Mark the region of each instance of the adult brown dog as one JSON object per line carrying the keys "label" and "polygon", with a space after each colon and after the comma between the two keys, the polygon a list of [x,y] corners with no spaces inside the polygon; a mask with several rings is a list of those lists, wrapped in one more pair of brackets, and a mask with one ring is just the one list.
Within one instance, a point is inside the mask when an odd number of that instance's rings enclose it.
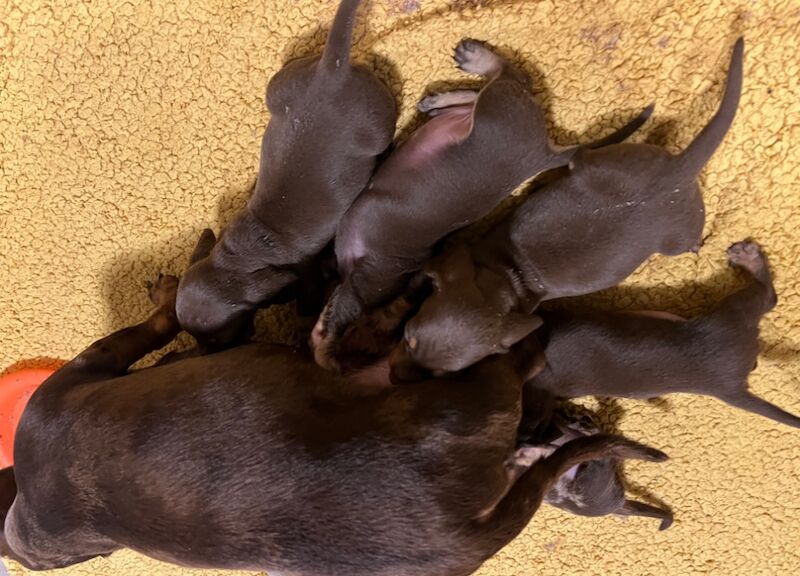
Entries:
{"label": "adult brown dog", "polygon": [[[210,256],[192,266],[181,280],[176,308],[181,325],[201,342],[205,349],[216,349],[231,345],[251,322],[254,309],[296,296],[286,291],[296,286],[298,279],[316,268],[315,258],[333,238],[340,219],[371,177],[378,156],[390,145],[397,119],[393,95],[366,67],[350,63],[350,46],[359,0],[341,0],[322,55],[289,61],[269,82],[265,100],[272,116],[262,139],[260,166],[255,190],[247,206],[226,229]],[[319,283],[312,278],[300,288],[310,288]],[[324,295],[318,294],[320,309]]]}
{"label": "adult brown dog", "polygon": [[740,37],[733,49],[725,91],[717,113],[685,150],[676,156],[654,145],[622,143],[595,149],[581,149],[571,158],[569,174],[531,194],[523,204],[472,249],[460,245],[430,264],[427,270],[434,280],[435,291],[406,326],[404,344],[396,350],[392,377],[398,381],[417,378],[420,368],[436,372],[459,370],[492,353],[500,353],[538,326],[538,319],[530,315],[541,301],[589,293],[617,285],[654,253],[674,255],[699,247],[704,221],[703,201],[696,178],[725,136],[735,116],[741,92],[744,43]]}
{"label": "adult brown dog", "polygon": [[254,344],[128,373],[129,365],[173,338],[179,329],[174,309],[177,278],[163,277],[150,292],[158,309],[144,322],[99,340],[47,380],[33,395],[20,421],[15,442],[15,468],[0,472],[0,515],[5,512],[3,552],[33,570],[59,568],[126,547],[162,560],[193,567],[266,571],[307,576],[452,576],[467,576],[520,532],[530,520],[550,487],[562,473],[582,461],[610,457],[662,461],[667,457],[660,451],[611,435],[575,439],[521,473],[515,463],[515,445],[521,417],[521,393],[533,352],[522,345],[511,354],[493,357],[456,376],[400,387],[364,387],[318,367],[312,359],[285,347]]}
{"label": "adult brown dog", "polygon": [[530,381],[530,385],[566,398],[590,395],[636,398],[650,398],[672,393],[687,393],[713,396],[733,406],[758,414],[787,425],[800,428],[800,418],[751,393],[747,385],[748,376],[757,363],[759,320],[776,305],[777,300],[766,258],[757,244],[746,241],[734,244],[728,249],[729,264],[744,271],[748,278],[747,286],[725,298],[712,312],[687,320],[664,313],[586,312],[553,311],[544,315],[545,325],[540,334],[547,359],[544,369]]}
{"label": "adult brown dog", "polygon": [[[544,115],[533,99],[529,78],[520,70],[478,41],[465,38],[455,48],[455,60],[463,71],[482,75],[490,81],[480,92],[462,90],[427,97],[419,107],[433,117],[395,149],[378,169],[367,189],[346,213],[338,229],[335,241],[338,264],[342,282],[333,293],[312,334],[312,344],[317,362],[328,368],[338,367],[334,359],[337,343],[348,326],[363,314],[388,301],[406,289],[410,279],[430,256],[433,248],[445,236],[486,216],[519,185],[543,171],[567,164],[579,148],[555,148],[547,135]],[[586,147],[596,147],[623,140],[645,122],[653,108],[648,108],[635,119],[615,133]]]}

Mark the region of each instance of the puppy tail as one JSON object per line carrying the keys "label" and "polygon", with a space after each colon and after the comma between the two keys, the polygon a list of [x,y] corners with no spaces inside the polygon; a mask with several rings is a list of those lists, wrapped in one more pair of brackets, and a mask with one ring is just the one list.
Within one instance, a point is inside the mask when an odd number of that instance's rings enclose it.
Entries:
{"label": "puppy tail", "polygon": [[328,35],[325,48],[320,62],[324,66],[331,69],[335,69],[348,64],[350,55],[353,31],[355,24],[357,10],[360,4],[360,0],[341,0]]}
{"label": "puppy tail", "polygon": [[650,103],[638,116],[616,131],[609,135],[601,139],[579,147],[579,148],[592,149],[600,148],[606,146],[623,142],[638,130],[650,117],[654,111],[655,105]]}
{"label": "puppy tail", "polygon": [[549,163],[542,171],[557,168],[569,163],[575,154],[584,149],[595,149],[614,144],[621,143],[638,130],[650,117],[656,105],[651,104],[642,111],[638,116],[616,131],[596,141],[583,145],[576,145],[565,147],[557,147],[551,144],[551,151]]}
{"label": "puppy tail", "polygon": [[757,414],[778,422],[796,428],[800,428],[800,417],[786,411],[746,390],[736,394],[719,398],[732,406]]}
{"label": "puppy tail", "polygon": [[673,514],[668,510],[660,508],[644,503],[632,500],[626,499],[622,507],[616,513],[623,516],[639,516],[660,519],[659,531],[667,530],[673,523]]}
{"label": "puppy tail", "polygon": [[677,158],[680,168],[678,173],[689,179],[694,180],[722,142],[735,117],[741,95],[743,76],[743,64],[744,40],[741,36],[736,42],[733,49],[725,90],[720,106],[712,119]]}
{"label": "puppy tail", "polygon": [[522,531],[540,506],[545,495],[563,474],[574,466],[587,461],[607,458],[624,459],[629,458],[657,462],[667,460],[667,455],[660,451],[619,436],[599,434],[579,438],[566,443],[550,456],[534,463],[518,480],[490,514],[474,521],[471,527],[471,531],[476,539],[476,545],[480,545],[487,554],[487,558],[498,551]]}

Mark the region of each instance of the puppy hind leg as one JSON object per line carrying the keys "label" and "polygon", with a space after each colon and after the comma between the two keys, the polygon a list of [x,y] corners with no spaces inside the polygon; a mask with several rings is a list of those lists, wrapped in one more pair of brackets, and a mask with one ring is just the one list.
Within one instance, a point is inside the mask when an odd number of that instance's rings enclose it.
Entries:
{"label": "puppy hind leg", "polygon": [[729,264],[744,271],[752,276],[758,285],[751,292],[755,292],[755,298],[761,301],[762,314],[772,309],[778,303],[767,259],[761,248],[757,243],[750,241],[741,241],[730,246],[727,251]]}
{"label": "puppy hind leg", "polygon": [[622,507],[614,513],[623,516],[639,516],[660,519],[659,531],[667,530],[673,524],[673,516],[671,511],[653,506],[648,504],[628,499],[626,499]]}
{"label": "puppy hind leg", "polygon": [[506,63],[504,59],[495,53],[482,42],[474,39],[466,38],[459,42],[454,51],[454,60],[456,61],[458,68],[465,72],[479,75],[490,78],[495,78],[501,73]]}

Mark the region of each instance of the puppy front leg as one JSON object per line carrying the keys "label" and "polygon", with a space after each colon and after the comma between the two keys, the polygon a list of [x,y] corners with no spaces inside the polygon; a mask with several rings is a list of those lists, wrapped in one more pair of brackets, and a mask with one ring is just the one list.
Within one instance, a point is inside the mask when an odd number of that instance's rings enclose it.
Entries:
{"label": "puppy front leg", "polygon": [[311,334],[310,345],[314,352],[314,358],[318,365],[329,370],[340,370],[338,361],[334,357],[340,339],[348,327],[361,316],[364,310],[363,304],[356,293],[350,276],[336,288],[321,314]]}
{"label": "puppy front leg", "polygon": [[93,379],[101,379],[125,374],[130,366],[147,354],[164,346],[173,340],[180,330],[175,311],[175,300],[178,283],[178,277],[160,275],[156,281],[148,284],[150,298],[156,307],[155,311],[142,323],[118,331],[92,344],[53,376],[77,372],[81,373],[81,383]]}
{"label": "puppy front leg", "polygon": [[351,271],[335,289],[312,332],[310,342],[317,363],[324,368],[338,370],[340,367],[334,357],[340,340],[348,328],[365,313],[390,300],[407,289],[412,278],[404,263],[365,260],[358,262]]}

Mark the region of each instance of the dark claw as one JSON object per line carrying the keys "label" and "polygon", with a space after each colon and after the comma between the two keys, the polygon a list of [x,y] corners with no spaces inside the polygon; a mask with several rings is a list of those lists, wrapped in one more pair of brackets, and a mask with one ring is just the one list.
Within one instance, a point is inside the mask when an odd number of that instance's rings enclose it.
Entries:
{"label": "dark claw", "polygon": [[458,68],[463,70],[463,66],[470,57],[470,53],[474,52],[478,47],[484,45],[480,41],[469,38],[461,40],[454,50],[454,59],[458,66]]}
{"label": "dark claw", "polygon": [[419,111],[423,113],[427,113],[431,108],[427,103],[431,97],[430,96],[423,98],[417,105],[418,112]]}

